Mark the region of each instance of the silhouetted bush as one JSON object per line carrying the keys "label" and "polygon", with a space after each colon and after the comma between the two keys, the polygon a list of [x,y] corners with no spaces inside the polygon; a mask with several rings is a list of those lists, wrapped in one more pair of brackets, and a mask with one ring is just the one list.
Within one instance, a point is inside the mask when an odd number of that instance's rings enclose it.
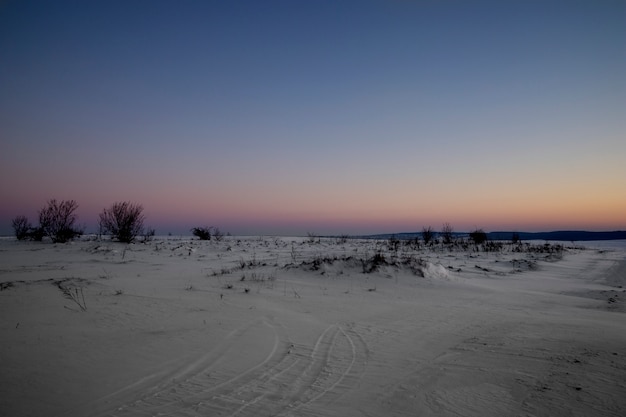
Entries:
{"label": "silhouetted bush", "polygon": [[99,220],[100,232],[104,234],[109,234],[113,238],[121,242],[128,243],[135,241],[136,237],[142,233],[145,217],[142,213],[144,208],[141,205],[128,202],[116,202],[109,208],[102,211],[99,216]]}
{"label": "silhouetted bush", "polygon": [[201,240],[210,240],[212,235],[212,227],[196,227],[191,229],[193,235],[197,237]]}
{"label": "silhouetted bush", "polygon": [[308,243],[312,243],[310,244],[316,243],[320,243],[320,239],[319,237],[316,233],[312,232],[307,232]]}
{"label": "silhouetted bush", "polygon": [[[51,199],[44,208],[39,211],[39,227],[36,233],[42,233],[46,236],[50,237],[54,243],[64,243],[78,236],[82,235],[83,231],[74,227],[77,219],[75,212],[78,207],[78,203],[73,200],[65,200],[58,203],[55,199]],[[36,238],[33,240],[42,240]]]}
{"label": "silhouetted bush", "polygon": [[433,229],[429,226],[428,228],[424,227],[422,230],[421,235],[422,233],[422,239],[424,240],[424,244],[427,245],[434,239],[434,233]]}
{"label": "silhouetted bush", "polygon": [[142,236],[142,243],[146,243],[150,242],[154,239],[155,233],[156,235],[155,229],[151,228],[147,228],[149,229],[146,229]]}
{"label": "silhouetted bush", "polygon": [[419,237],[415,236],[415,237],[411,239],[407,239],[404,244],[405,244],[405,246],[410,248],[413,250],[418,250],[420,247],[420,242]]}
{"label": "silhouetted bush", "polygon": [[483,250],[486,252],[501,252],[504,250],[505,246],[504,242],[500,241],[487,241],[483,246]]}
{"label": "silhouetted bush", "polygon": [[444,223],[442,228],[441,235],[444,244],[451,244],[453,240],[453,230],[452,226],[448,223]]}
{"label": "silhouetted bush", "polygon": [[224,236],[224,234],[218,227],[214,227],[213,230],[213,236],[215,240],[219,242],[223,240]]}
{"label": "silhouetted bush", "polygon": [[29,229],[28,236],[30,240],[41,242],[45,236],[46,234],[44,230],[41,226],[37,227],[36,227]]}
{"label": "silhouetted bush", "polygon": [[476,229],[475,231],[471,232],[470,232],[469,236],[472,241],[476,244],[481,244],[487,241],[487,234],[481,229]]}
{"label": "silhouetted bush", "polygon": [[381,252],[377,252],[375,255],[370,258],[364,259],[363,258],[362,262],[363,273],[371,273],[376,271],[380,266],[389,265],[385,257]]}
{"label": "silhouetted bush", "polygon": [[15,217],[12,221],[12,225],[15,235],[18,240],[23,240],[29,237],[29,233],[32,227],[26,216],[20,215]]}
{"label": "silhouetted bush", "polygon": [[222,241],[224,237],[224,233],[218,228],[213,226],[209,227],[205,226],[206,227],[196,227],[191,229],[192,234],[197,237],[201,240],[211,240],[213,237],[217,242]]}
{"label": "silhouetted bush", "polygon": [[399,250],[400,244],[400,240],[395,237],[397,236],[393,235],[388,239],[387,243],[388,249],[391,251],[397,252]]}
{"label": "silhouetted bush", "polygon": [[339,244],[343,244],[347,243],[348,239],[350,239],[350,236],[346,234],[342,234],[336,239],[336,243]]}

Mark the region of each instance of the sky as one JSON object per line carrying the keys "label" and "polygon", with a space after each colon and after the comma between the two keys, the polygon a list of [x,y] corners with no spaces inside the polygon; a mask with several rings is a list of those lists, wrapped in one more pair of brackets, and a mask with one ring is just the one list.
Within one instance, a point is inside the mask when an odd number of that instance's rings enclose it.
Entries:
{"label": "sky", "polygon": [[362,234],[408,232],[449,223],[456,230],[626,230],[626,0],[514,1],[395,0],[227,1],[0,1],[0,234],[11,234],[11,218],[23,214],[36,224],[38,211],[50,199],[78,201],[79,223],[95,232],[99,212],[119,200],[143,204],[147,224],[159,234],[188,234],[191,227],[211,225],[236,235]]}

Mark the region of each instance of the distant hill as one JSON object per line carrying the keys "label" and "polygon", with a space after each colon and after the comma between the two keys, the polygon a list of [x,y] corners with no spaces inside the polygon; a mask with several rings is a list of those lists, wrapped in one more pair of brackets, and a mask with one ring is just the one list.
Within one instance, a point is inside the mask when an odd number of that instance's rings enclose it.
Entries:
{"label": "distant hill", "polygon": [[493,240],[511,240],[514,233],[518,233],[520,240],[543,240],[566,241],[589,241],[626,239],[626,231],[593,232],[589,231],[563,231],[541,232],[534,233],[524,232],[518,232],[498,231],[487,233],[488,239]]}
{"label": "distant hill", "polygon": [[[541,240],[564,241],[586,241],[609,240],[626,240],[626,231],[613,231],[603,232],[581,231],[562,231],[538,232],[494,231],[496,232],[488,232],[487,236],[489,240],[512,240],[514,234],[517,234],[521,240]],[[421,238],[421,232],[405,232],[407,233],[385,234],[361,236],[361,238],[384,239],[389,239],[392,235],[401,240],[410,239],[417,237]],[[468,237],[468,232],[462,233],[456,232],[452,233],[457,237]]]}

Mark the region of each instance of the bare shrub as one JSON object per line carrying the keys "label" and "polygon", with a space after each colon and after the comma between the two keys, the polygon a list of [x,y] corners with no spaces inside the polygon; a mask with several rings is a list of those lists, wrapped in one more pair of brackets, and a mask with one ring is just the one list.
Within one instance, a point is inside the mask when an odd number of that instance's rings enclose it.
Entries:
{"label": "bare shrub", "polygon": [[75,223],[77,219],[76,211],[78,207],[78,203],[74,200],[65,200],[58,203],[55,199],[51,199],[44,208],[39,211],[39,232],[51,238],[54,243],[64,243],[78,236],[82,235],[82,230],[75,228]]}
{"label": "bare shrub", "polygon": [[502,252],[504,248],[504,244],[505,243],[501,242],[487,241],[483,246],[483,250],[486,252]]}
{"label": "bare shrub", "polygon": [[421,234],[422,234],[422,239],[424,240],[424,244],[427,245],[434,239],[434,232],[431,226],[427,227],[429,228],[423,227]]}
{"label": "bare shrub", "polygon": [[31,240],[35,241],[40,242],[42,241],[46,234],[43,228],[44,227],[39,226],[30,229],[29,232],[28,236]]}
{"label": "bare shrub", "polygon": [[388,249],[391,251],[396,252],[399,250],[400,244],[400,240],[395,237],[397,236],[393,235],[388,239],[387,243]]}
{"label": "bare shrub", "polygon": [[346,234],[342,234],[336,239],[336,243],[339,244],[343,244],[347,243],[348,239],[350,239],[350,236]]}
{"label": "bare shrub", "polygon": [[12,225],[15,235],[18,240],[24,240],[28,238],[30,231],[32,227],[26,216],[20,215],[15,217],[12,221]]}
{"label": "bare shrub", "polygon": [[142,213],[144,208],[141,205],[128,202],[116,202],[109,208],[102,211],[99,216],[99,224],[101,233],[110,235],[115,239],[121,242],[128,243],[135,241],[136,237],[142,233],[145,217]]}
{"label": "bare shrub", "polygon": [[442,229],[441,233],[442,239],[444,244],[451,244],[453,240],[453,230],[452,226],[448,223],[444,223]]}
{"label": "bare shrub", "polygon": [[470,239],[476,244],[482,244],[486,242],[487,240],[487,234],[481,229],[477,229],[469,233],[469,235]]}
{"label": "bare shrub", "polygon": [[415,236],[415,237],[411,239],[407,239],[405,242],[405,245],[413,250],[418,250],[420,247],[420,241],[418,236]]}
{"label": "bare shrub", "polygon": [[212,235],[212,227],[196,227],[191,229],[192,234],[197,237],[201,240],[210,240]]}
{"label": "bare shrub", "polygon": [[370,258],[362,260],[363,273],[371,273],[377,271],[380,266],[389,265],[385,257],[380,251],[375,254]]}
{"label": "bare shrub", "polygon": [[224,236],[224,234],[219,228],[215,227],[213,229],[213,236],[215,240],[219,242],[223,240]]}
{"label": "bare shrub", "polygon": [[151,228],[147,228],[144,232],[142,236],[142,243],[148,243],[155,239],[154,238],[156,233],[155,229]]}
{"label": "bare shrub", "polygon": [[307,232],[308,243],[312,243],[311,244],[318,242],[316,243],[319,243],[319,236],[316,234],[312,232]]}

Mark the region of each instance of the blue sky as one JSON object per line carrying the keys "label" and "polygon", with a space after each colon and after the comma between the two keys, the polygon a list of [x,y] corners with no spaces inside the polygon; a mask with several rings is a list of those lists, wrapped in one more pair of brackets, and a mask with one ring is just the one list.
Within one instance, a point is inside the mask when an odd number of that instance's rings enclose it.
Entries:
{"label": "blue sky", "polygon": [[149,223],[161,233],[181,233],[204,223],[243,234],[368,233],[416,230],[449,222],[459,231],[479,226],[487,230],[617,229],[626,227],[626,163],[626,1],[390,1],[108,1],[80,2],[11,1],[0,4],[0,232],[10,233],[10,218],[25,213],[35,222],[36,212],[49,198],[78,200],[80,220],[93,230],[98,212],[115,201],[130,200],[144,205]]}

